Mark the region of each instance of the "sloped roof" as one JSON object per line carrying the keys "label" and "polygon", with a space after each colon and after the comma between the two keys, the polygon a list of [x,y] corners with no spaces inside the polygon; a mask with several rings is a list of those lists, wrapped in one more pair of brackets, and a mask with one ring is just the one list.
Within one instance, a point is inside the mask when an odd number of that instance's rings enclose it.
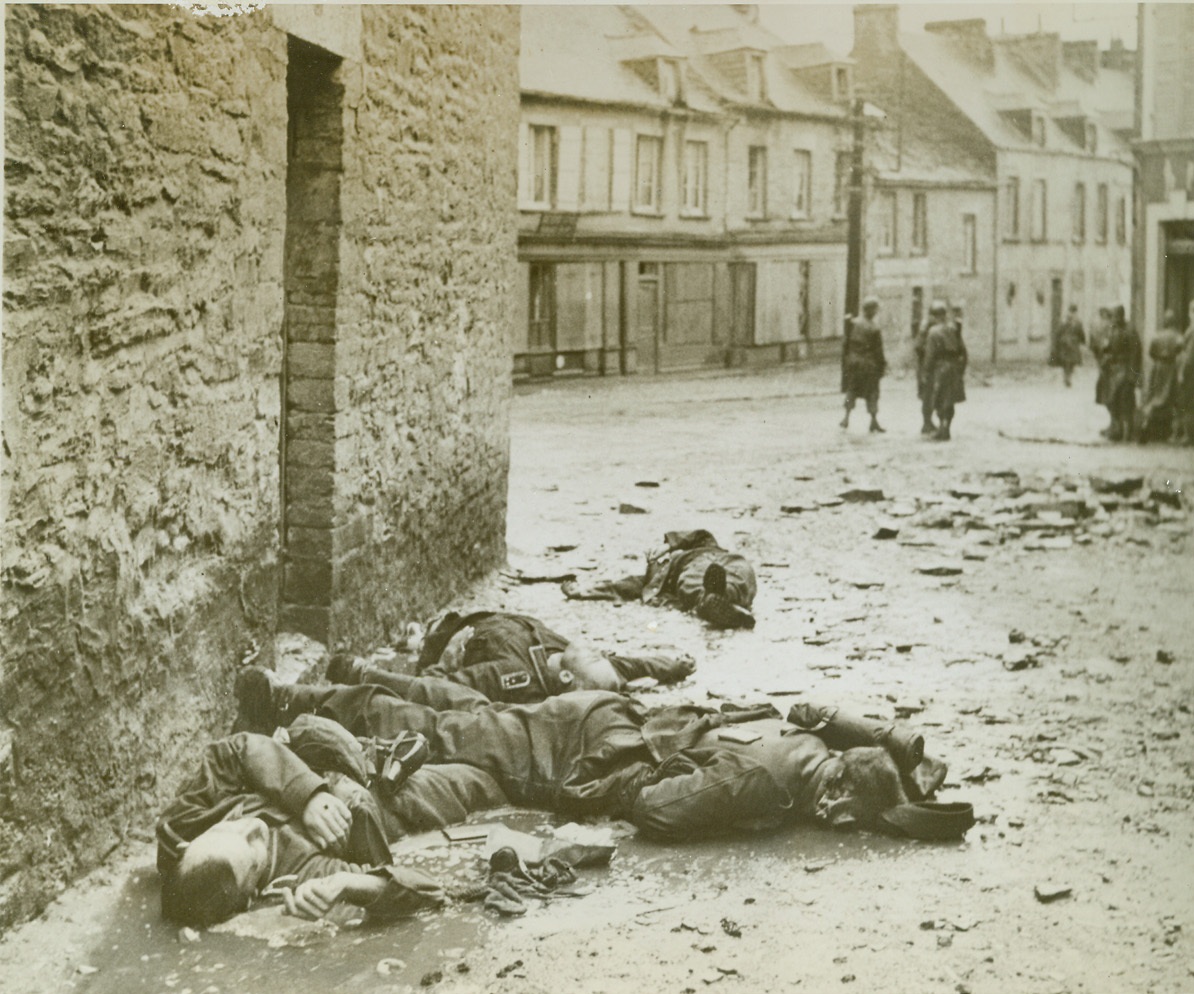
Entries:
{"label": "sloped roof", "polygon": [[[1078,145],[1055,124],[1050,115],[1052,106],[1067,105],[1071,114],[1075,109],[1099,123],[1102,115],[1133,107],[1132,84],[1129,74],[1102,69],[1092,84],[1062,65],[1056,90],[1043,85],[1014,59],[997,37],[993,45],[993,69],[986,71],[960,53],[948,38],[933,34],[900,33],[900,46],[916,65],[998,148],[1034,150],[1033,140],[1005,116],[1004,111],[1033,108],[1042,112],[1046,117],[1047,147],[1079,149]],[[1110,132],[1104,119],[1100,128],[1100,150],[1124,147]]]}
{"label": "sloped roof", "polygon": [[725,4],[699,5],[652,4],[633,7],[634,14],[650,25],[677,48],[688,53],[689,64],[708,86],[726,101],[737,104],[773,107],[784,112],[842,118],[846,113],[844,108],[820,96],[801,83],[778,59],[771,57],[764,60],[767,101],[760,105],[717,69],[710,56],[720,53],[746,49],[770,52],[788,47],[782,39]]}
{"label": "sloped roof", "polygon": [[[620,103],[661,109],[669,105],[660,92],[630,66],[634,60],[655,57],[678,57],[683,54],[656,32],[646,31],[617,6],[571,5],[526,5],[521,8],[520,88],[525,93],[536,93],[601,102]],[[686,104],[698,110],[716,110],[717,100],[698,84],[688,86]]]}
{"label": "sloped roof", "polygon": [[869,140],[868,163],[879,179],[904,183],[921,183],[942,186],[993,186],[994,179],[965,157],[951,154],[951,149],[941,144],[930,145],[919,140],[905,140],[901,145],[895,128],[882,127],[875,130]]}
{"label": "sloped roof", "polygon": [[799,69],[830,64],[853,64],[853,59],[833,52],[820,42],[799,44],[786,44],[774,50],[779,60],[789,69]]}

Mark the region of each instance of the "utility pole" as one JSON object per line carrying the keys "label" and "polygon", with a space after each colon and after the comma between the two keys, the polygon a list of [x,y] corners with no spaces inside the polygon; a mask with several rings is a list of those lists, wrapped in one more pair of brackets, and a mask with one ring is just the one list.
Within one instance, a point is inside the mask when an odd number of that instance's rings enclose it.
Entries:
{"label": "utility pole", "polygon": [[864,226],[864,103],[862,99],[855,99],[852,110],[852,143],[847,209],[847,264],[845,298],[845,311],[847,318],[859,315]]}

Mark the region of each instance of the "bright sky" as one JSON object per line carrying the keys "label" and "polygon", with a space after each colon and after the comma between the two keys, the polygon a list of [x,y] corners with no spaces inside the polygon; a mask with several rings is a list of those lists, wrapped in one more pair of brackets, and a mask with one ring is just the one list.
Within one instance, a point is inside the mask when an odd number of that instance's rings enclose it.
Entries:
{"label": "bright sky", "polygon": [[[1136,48],[1136,4],[1117,2],[1059,3],[1010,2],[1006,3],[929,3],[899,5],[901,30],[917,31],[926,21],[986,17],[989,34],[1024,33],[1037,30],[1058,31],[1064,39],[1096,39],[1104,48],[1112,37],[1120,37],[1128,48]],[[762,3],[760,7],[760,19],[770,30],[794,43],[821,41],[837,53],[848,54],[853,44],[852,4],[847,3]]]}

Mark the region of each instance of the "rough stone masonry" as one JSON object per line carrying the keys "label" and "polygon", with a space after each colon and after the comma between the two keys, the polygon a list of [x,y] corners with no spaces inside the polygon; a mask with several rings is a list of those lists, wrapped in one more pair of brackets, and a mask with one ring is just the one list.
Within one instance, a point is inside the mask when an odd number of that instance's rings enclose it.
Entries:
{"label": "rough stone masonry", "polygon": [[518,101],[516,8],[371,6],[200,16],[174,6],[11,5],[6,10],[3,422],[3,664],[0,675],[0,927],[36,912],[62,882],[93,865],[125,835],[150,830],[152,813],[196,743],[227,726],[231,668],[254,645],[266,659],[279,627],[350,646],[375,644],[402,622],[435,607],[503,558],[508,446],[509,332],[516,249],[514,198]]}

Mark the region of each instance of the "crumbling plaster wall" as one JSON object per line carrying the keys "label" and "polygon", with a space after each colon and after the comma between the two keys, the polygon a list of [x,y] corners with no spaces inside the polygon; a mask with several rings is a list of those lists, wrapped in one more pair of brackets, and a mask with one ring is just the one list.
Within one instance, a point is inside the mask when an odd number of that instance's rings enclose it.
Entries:
{"label": "crumbling plaster wall", "polygon": [[[125,834],[152,831],[153,815],[205,740],[228,725],[231,668],[253,644],[268,662],[279,606],[279,432],[286,204],[286,36],[264,11],[232,17],[197,17],[176,6],[8,6],[6,10],[3,566],[4,657],[0,680],[0,926],[35,912],[62,882],[95,864]],[[517,11],[367,7],[364,63],[345,66],[352,106],[343,201],[345,280],[338,322],[337,502],[359,540],[341,572],[339,629],[371,638],[393,617],[425,608],[498,560],[503,548],[509,350],[503,317],[515,259],[513,202],[517,104],[517,53]]]}

